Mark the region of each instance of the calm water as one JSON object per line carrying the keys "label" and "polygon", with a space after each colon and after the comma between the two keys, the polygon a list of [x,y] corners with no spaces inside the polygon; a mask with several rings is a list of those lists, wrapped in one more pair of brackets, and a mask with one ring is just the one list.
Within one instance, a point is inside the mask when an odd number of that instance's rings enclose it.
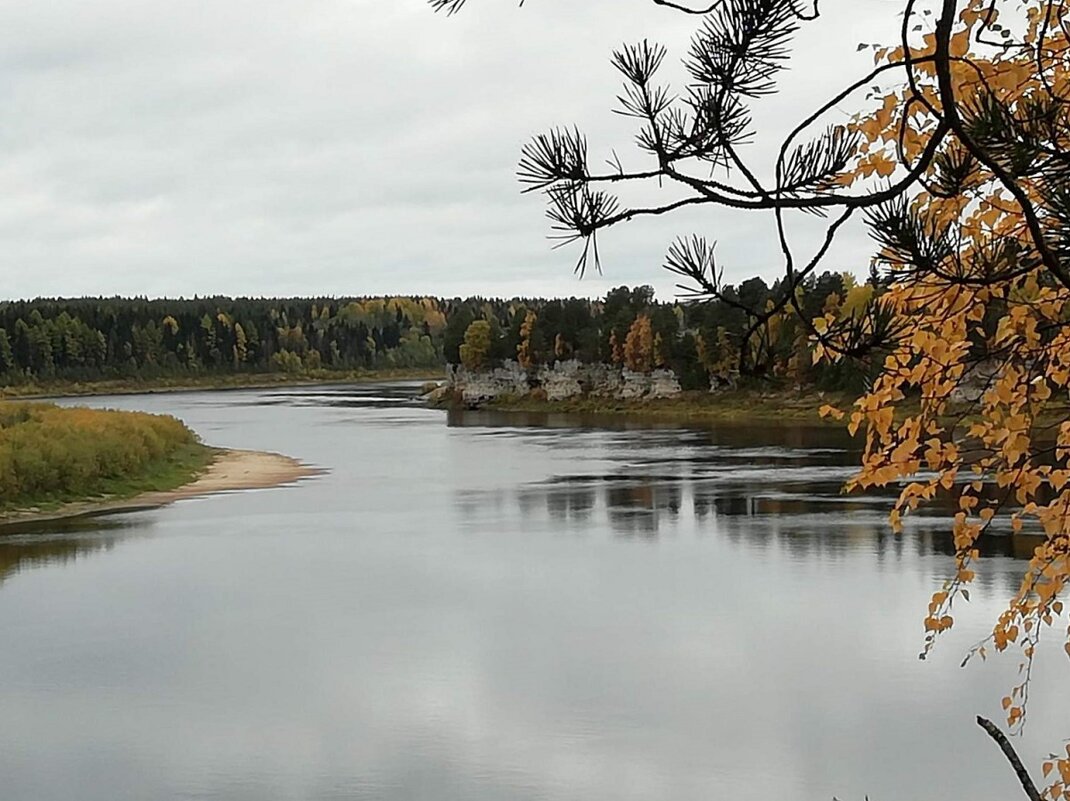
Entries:
{"label": "calm water", "polygon": [[[984,631],[1023,569],[1012,547],[998,542],[956,630],[927,662],[917,660],[924,605],[950,564],[940,521],[924,519],[899,539],[884,533],[882,499],[844,499],[837,492],[855,457],[837,431],[764,427],[695,431],[643,428],[598,430],[572,418],[517,419],[475,414],[449,419],[414,402],[412,385],[205,393],[98,399],[93,404],[175,413],[213,444],[285,452],[330,470],[328,475],[290,487],[196,499],[165,509],[0,537],[0,797],[16,801],[203,799],[563,800],[832,799],[1016,798],[1020,792],[1001,756],[972,721],[977,712],[999,719],[999,699],[1017,672],[1013,658],[958,669],[962,654]],[[1018,745],[1032,766],[1070,734],[1067,663],[1054,642],[1036,677],[1029,729]]]}

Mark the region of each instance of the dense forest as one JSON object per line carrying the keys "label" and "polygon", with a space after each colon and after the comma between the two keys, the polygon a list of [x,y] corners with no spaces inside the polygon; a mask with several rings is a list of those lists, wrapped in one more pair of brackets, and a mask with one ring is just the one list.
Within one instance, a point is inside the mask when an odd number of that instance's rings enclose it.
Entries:
{"label": "dense forest", "polygon": [[[755,277],[727,290],[722,300],[684,303],[656,301],[651,287],[613,289],[604,299],[364,298],[236,299],[217,297],[187,300],[100,298],[0,302],[0,383],[7,385],[57,380],[144,379],[212,374],[285,372],[294,373],[440,367],[449,361],[477,369],[515,358],[526,368],[568,359],[619,364],[643,373],[662,366],[676,371],[685,389],[706,388],[712,378],[743,376],[840,387],[859,380],[858,366],[827,365],[813,367],[808,332],[793,315],[777,313],[760,320],[750,310],[770,306],[779,288]],[[826,273],[807,281],[797,290],[800,307],[812,318],[861,307],[880,287],[874,282],[858,284],[850,274]]]}

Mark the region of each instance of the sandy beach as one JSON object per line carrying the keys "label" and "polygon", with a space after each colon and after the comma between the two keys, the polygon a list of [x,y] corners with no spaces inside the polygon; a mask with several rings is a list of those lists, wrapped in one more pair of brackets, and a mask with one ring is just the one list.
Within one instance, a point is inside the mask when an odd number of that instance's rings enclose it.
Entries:
{"label": "sandy beach", "polygon": [[163,492],[149,492],[128,498],[113,500],[104,499],[69,503],[47,510],[31,508],[0,515],[0,530],[6,527],[22,524],[156,508],[185,499],[232,491],[278,487],[320,474],[322,470],[310,466],[290,457],[275,453],[243,450],[221,450],[208,468],[192,482],[176,489]]}

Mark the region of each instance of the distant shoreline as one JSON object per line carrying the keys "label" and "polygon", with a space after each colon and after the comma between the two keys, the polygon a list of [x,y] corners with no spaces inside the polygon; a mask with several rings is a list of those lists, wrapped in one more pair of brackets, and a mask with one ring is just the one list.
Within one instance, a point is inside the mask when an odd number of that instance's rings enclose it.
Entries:
{"label": "distant shoreline", "polygon": [[112,395],[161,394],[169,393],[255,389],[268,389],[280,387],[302,387],[335,384],[358,384],[397,380],[415,380],[440,381],[445,379],[445,371],[432,368],[416,368],[365,372],[327,372],[311,375],[297,375],[282,373],[208,375],[198,378],[121,379],[81,382],[56,381],[44,384],[12,385],[0,387],[0,400],[34,400]]}
{"label": "distant shoreline", "polygon": [[274,488],[294,483],[300,480],[323,474],[324,470],[310,466],[294,458],[275,453],[243,450],[218,450],[215,457],[203,472],[191,481],[172,490],[144,492],[127,498],[111,499],[103,498],[68,502],[51,509],[28,508],[0,514],[0,534],[23,525],[159,508],[180,500],[239,490]]}

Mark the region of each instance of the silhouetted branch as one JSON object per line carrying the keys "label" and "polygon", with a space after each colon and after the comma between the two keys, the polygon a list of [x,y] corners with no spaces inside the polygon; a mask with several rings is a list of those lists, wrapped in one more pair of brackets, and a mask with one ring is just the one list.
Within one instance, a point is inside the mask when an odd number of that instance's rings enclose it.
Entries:
{"label": "silhouetted branch", "polygon": [[990,721],[983,717],[979,716],[975,720],[998,745],[1011,765],[1027,797],[1032,801],[1042,801],[1042,797],[1007,737]]}

